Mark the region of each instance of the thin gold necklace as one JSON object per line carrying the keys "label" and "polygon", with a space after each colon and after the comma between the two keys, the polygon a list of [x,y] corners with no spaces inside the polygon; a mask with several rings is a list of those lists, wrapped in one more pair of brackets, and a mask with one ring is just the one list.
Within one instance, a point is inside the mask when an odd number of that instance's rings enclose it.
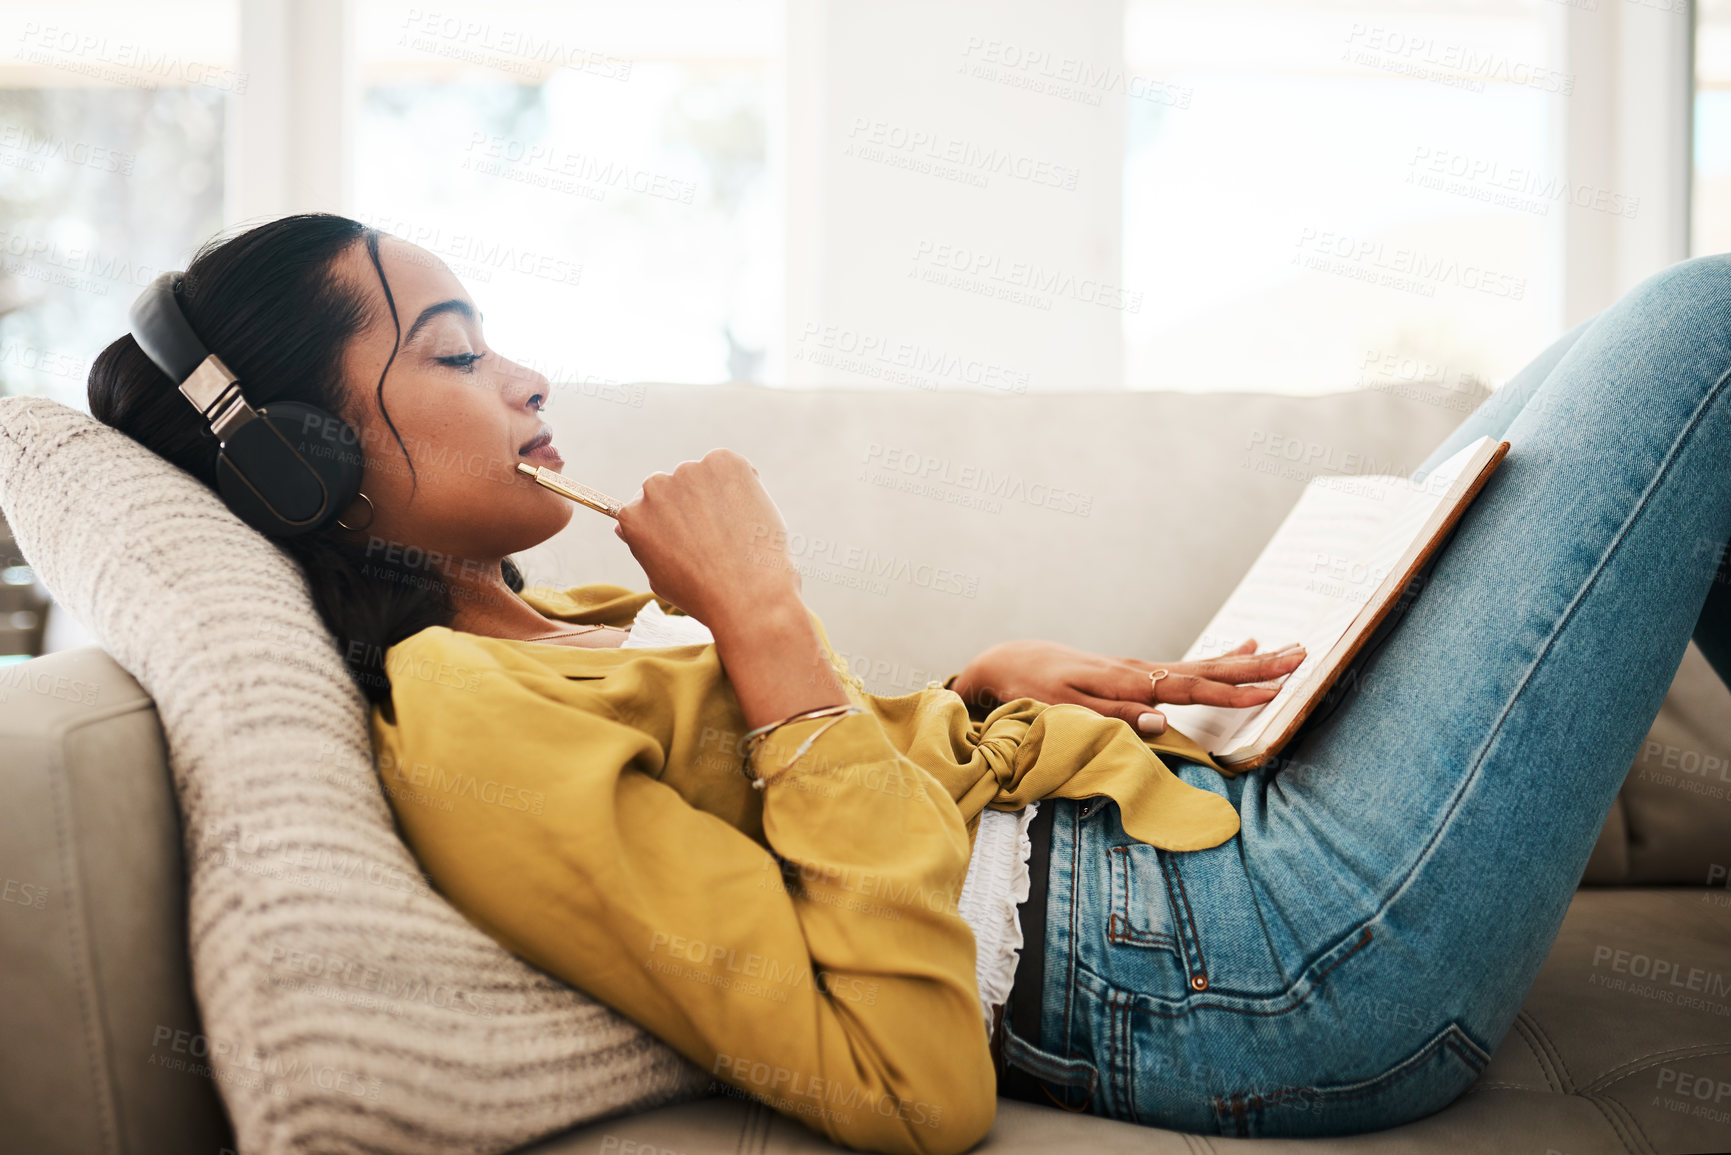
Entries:
{"label": "thin gold necklace", "polygon": [[526,639],[532,641],[545,641],[567,636],[573,636],[610,628],[619,628],[604,624],[590,626],[577,630],[572,630]]}

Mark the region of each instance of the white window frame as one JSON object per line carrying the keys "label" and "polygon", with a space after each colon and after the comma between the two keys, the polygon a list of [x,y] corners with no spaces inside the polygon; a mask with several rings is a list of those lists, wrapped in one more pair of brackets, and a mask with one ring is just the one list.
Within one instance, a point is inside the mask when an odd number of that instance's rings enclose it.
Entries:
{"label": "white window frame", "polygon": [[[1559,328],[1566,329],[1604,309],[1646,276],[1689,256],[1694,88],[1694,0],[1598,0],[1594,8],[1559,2],[1552,16],[1564,71],[1576,77],[1576,88],[1566,102],[1564,130],[1552,144],[1572,184],[1639,195],[1642,199],[1632,220],[1570,205],[1562,216],[1563,315]],[[1607,77],[1607,84],[1581,83],[1582,78]]]}
{"label": "white window frame", "polygon": [[352,215],[354,207],[354,151],[360,112],[355,5],[352,0],[239,0],[239,69],[249,78],[245,95],[228,97],[225,167],[224,224],[230,227],[291,212],[326,211]]}

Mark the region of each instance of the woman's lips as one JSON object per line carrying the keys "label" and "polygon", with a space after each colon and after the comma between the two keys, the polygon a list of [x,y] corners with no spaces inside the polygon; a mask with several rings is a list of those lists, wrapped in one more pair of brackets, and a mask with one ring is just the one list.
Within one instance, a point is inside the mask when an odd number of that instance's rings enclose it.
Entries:
{"label": "woman's lips", "polygon": [[556,448],[549,442],[538,446],[521,455],[524,459],[541,463],[551,468],[556,468],[563,464],[564,460]]}

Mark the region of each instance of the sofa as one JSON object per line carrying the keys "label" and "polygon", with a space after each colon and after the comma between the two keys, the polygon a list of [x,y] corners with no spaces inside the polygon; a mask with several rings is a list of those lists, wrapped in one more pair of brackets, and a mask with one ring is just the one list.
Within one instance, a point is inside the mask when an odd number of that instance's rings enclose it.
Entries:
{"label": "sofa", "polygon": [[[1029,395],[915,390],[790,391],[746,386],[558,387],[547,414],[573,477],[625,499],[646,475],[724,444],[750,457],[785,516],[804,591],[838,652],[874,693],[904,694],[960,668],[974,652],[1007,637],[1044,637],[1103,652],[1176,659],[1198,633],[1313,475],[1410,472],[1471,407],[1465,394],[1371,385],[1329,396],[1095,392]],[[1605,826],[1565,923],[1515,1025],[1474,1087],[1438,1114],[1384,1132],[1333,1140],[1256,1140],[1186,1135],[1005,1100],[981,1152],[1041,1151],[1680,1152],[1731,1150],[1731,696],[1692,644]],[[0,1150],[86,1153],[223,1152],[234,1147],[220,1087],[206,1079],[153,1080],[138,1047],[156,1031],[199,1031],[188,960],[181,814],[153,701],[102,647],[86,644],[0,669],[0,1005]],[[643,1112],[607,1116],[516,1149],[523,1154],[834,1151],[797,1122],[737,1096],[714,1094]],[[648,584],[606,519],[579,508],[565,532],[518,558],[531,585]]]}

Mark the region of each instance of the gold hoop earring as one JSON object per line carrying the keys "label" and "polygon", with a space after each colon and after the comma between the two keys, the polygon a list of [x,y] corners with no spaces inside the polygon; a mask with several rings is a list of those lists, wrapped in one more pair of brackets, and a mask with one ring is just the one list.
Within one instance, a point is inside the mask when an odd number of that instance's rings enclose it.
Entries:
{"label": "gold hoop earring", "polygon": [[357,491],[357,497],[366,502],[368,513],[367,521],[359,526],[352,526],[345,523],[340,516],[336,520],[336,525],[343,529],[354,532],[366,529],[372,524],[376,511],[371,499],[363,492]]}

